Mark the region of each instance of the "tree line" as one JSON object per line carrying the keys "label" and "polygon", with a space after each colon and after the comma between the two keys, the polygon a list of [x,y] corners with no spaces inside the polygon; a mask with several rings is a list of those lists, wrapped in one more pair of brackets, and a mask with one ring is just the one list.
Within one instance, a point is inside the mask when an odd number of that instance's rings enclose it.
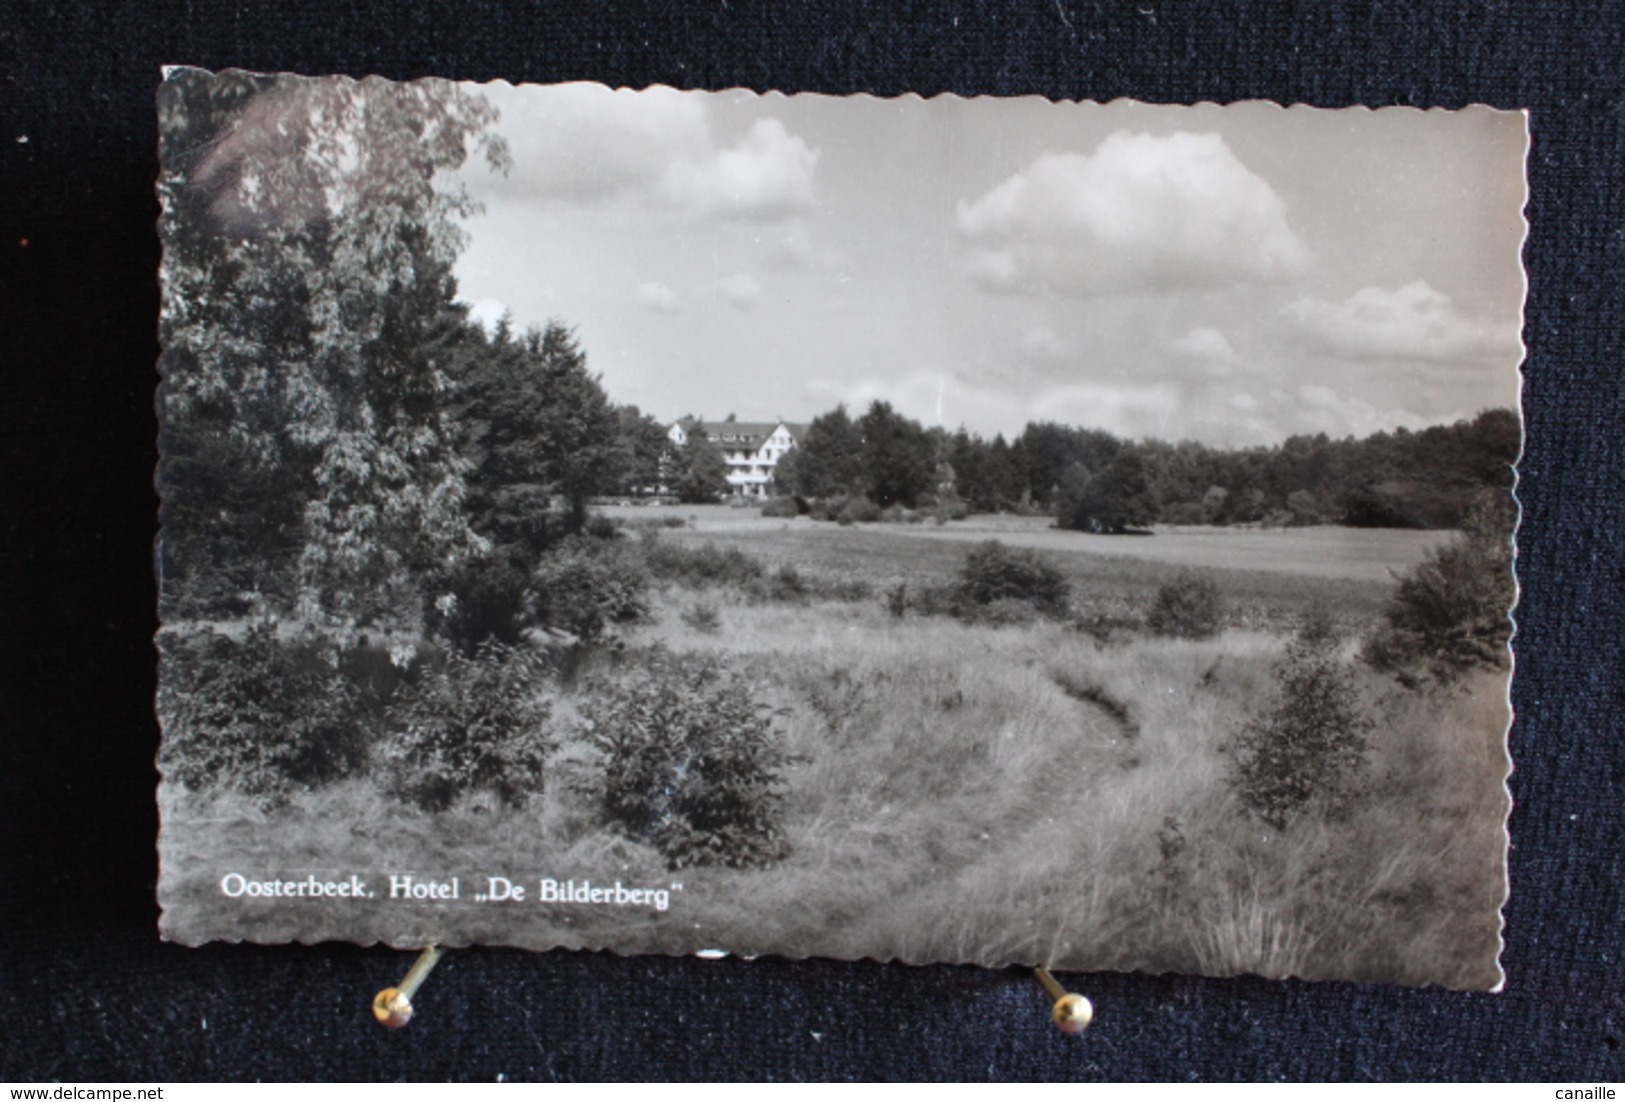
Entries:
{"label": "tree line", "polygon": [[1045,422],[1030,422],[1014,440],[925,427],[878,401],[855,420],[842,405],[815,418],[775,473],[777,488],[807,503],[851,494],[866,497],[882,508],[897,505],[911,509],[950,498],[977,512],[1032,511],[1053,514],[1062,527],[1119,533],[1153,524],[1344,524],[1353,526],[1459,528],[1487,494],[1510,489],[1522,434],[1516,413],[1494,408],[1453,424],[1335,439],[1323,434],[1293,436],[1273,446],[1218,448],[1194,442],[1124,439],[1102,430]]}

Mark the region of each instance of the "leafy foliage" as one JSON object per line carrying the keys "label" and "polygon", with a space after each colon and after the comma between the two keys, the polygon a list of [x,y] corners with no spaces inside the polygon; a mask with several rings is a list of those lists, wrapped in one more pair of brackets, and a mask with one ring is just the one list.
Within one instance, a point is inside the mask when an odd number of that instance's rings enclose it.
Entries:
{"label": "leafy foliage", "polygon": [[1334,810],[1346,799],[1365,763],[1373,723],[1362,710],[1351,674],[1323,633],[1317,631],[1294,638],[1273,674],[1277,686],[1272,710],[1251,722],[1236,741],[1231,781],[1244,806],[1274,828],[1281,829],[1310,808]]}
{"label": "leafy foliage", "polygon": [[838,405],[834,410],[814,418],[795,449],[786,457],[790,464],[781,476],[788,491],[804,498],[823,498],[860,492],[864,483],[863,454],[864,441],[861,432],[853,422],[844,405]]}
{"label": "leafy foliage", "polygon": [[993,539],[968,552],[955,594],[961,604],[972,606],[992,606],[1005,602],[1023,602],[1039,613],[1058,616],[1065,614],[1070,598],[1070,585],[1060,571],[1031,548],[1013,549]]}
{"label": "leafy foliage", "polygon": [[726,459],[720,449],[706,437],[696,424],[688,433],[684,444],[671,453],[668,460],[670,467],[668,483],[681,502],[688,504],[714,503],[728,491]]}
{"label": "leafy foliage", "polygon": [[[798,516],[801,512],[794,497],[788,496],[778,496],[770,499],[762,504],[760,515],[765,518],[792,518]],[[781,467],[786,460],[781,459],[780,463]]]}
{"label": "leafy foliage", "polygon": [[888,403],[876,400],[855,425],[863,441],[863,467],[866,495],[883,509],[896,503],[911,508],[934,491],[936,445],[919,423],[900,414]]}
{"label": "leafy foliage", "polygon": [[[219,568],[202,554],[218,551],[282,570],[296,563],[304,612],[311,616],[405,628],[420,626],[434,571],[483,551],[461,507],[468,464],[458,453],[438,402],[446,363],[468,331],[450,272],[465,239],[458,221],[477,209],[453,177],[472,149],[483,149],[492,168],[505,168],[506,150],[490,130],[497,114],[484,99],[450,83],[265,77],[183,71],[166,81],[160,96],[162,232],[165,246],[161,409],[165,420],[166,553],[178,555],[182,574]],[[222,462],[255,473],[220,497],[202,468]],[[268,520],[280,528],[261,546],[252,537]]]}
{"label": "leafy foliage", "polygon": [[549,552],[540,562],[533,576],[534,613],[542,624],[569,632],[587,643],[601,639],[616,626],[635,622],[648,616],[647,576],[638,559],[621,544],[588,537],[575,537]]}
{"label": "leafy foliage", "polygon": [[882,519],[882,507],[867,496],[859,494],[846,498],[835,513],[834,518],[839,525],[848,526],[856,522],[872,523]]}
{"label": "leafy foliage", "polygon": [[611,465],[614,475],[613,491],[620,494],[639,495],[655,492],[662,482],[662,466],[670,448],[667,428],[652,415],[642,413],[636,405],[617,406],[615,412],[618,423],[615,445],[619,454]]}
{"label": "leafy foliage", "polygon": [[551,706],[545,694],[546,670],[540,658],[525,649],[487,641],[471,657],[450,651],[439,669],[422,669],[415,684],[404,687],[386,714],[389,735],[381,747],[392,793],[403,801],[429,812],[443,811],[465,793],[489,792],[509,807],[520,807],[543,790],[547,757],[555,742],[550,726]]}
{"label": "leafy foliage", "polygon": [[1504,499],[1475,513],[1469,527],[1447,544],[1429,552],[1422,562],[1402,577],[1384,612],[1383,622],[1367,642],[1363,655],[1374,667],[1412,680],[1424,675],[1448,684],[1475,667],[1499,668],[1508,662],[1509,614],[1514,596],[1511,501]]}
{"label": "leafy foliage", "polygon": [[632,837],[654,844],[674,869],[694,865],[761,866],[781,859],[787,850],[781,824],[783,773],[789,761],[768,708],[760,703],[713,658],[659,651],[621,680],[594,684],[584,707],[586,740],[601,754],[598,769],[585,788],[609,822]]}
{"label": "leafy foliage", "polygon": [[681,617],[683,623],[693,630],[705,634],[716,634],[721,628],[720,614],[715,604],[704,601],[697,601],[682,612]]}
{"label": "leafy foliage", "polygon": [[1159,587],[1147,618],[1147,625],[1155,635],[1194,639],[1211,638],[1221,630],[1223,618],[1223,604],[1217,584],[1208,576],[1191,571],[1184,571]]}
{"label": "leafy foliage", "polygon": [[[547,546],[548,526],[537,522],[536,513],[547,514],[555,497],[565,504],[560,528],[567,533],[579,532],[586,523],[589,497],[616,489],[633,446],[621,436],[623,416],[611,406],[598,378],[588,373],[586,356],[572,331],[556,321],[540,331],[533,329],[515,337],[503,325],[469,365],[462,380],[463,406],[459,418],[478,464],[471,483],[477,494],[477,522],[482,531],[501,543],[521,540],[533,552]],[[641,431],[641,422],[633,420],[629,427]]]}
{"label": "leafy foliage", "polygon": [[1156,509],[1145,470],[1145,463],[1137,453],[1125,451],[1096,473],[1091,474],[1082,467],[1076,467],[1067,475],[1057,507],[1057,522],[1063,528],[1111,534],[1121,534],[1133,528],[1141,528],[1155,520]]}
{"label": "leafy foliage", "polygon": [[692,588],[723,587],[741,591],[766,575],[766,569],[762,562],[736,546],[722,546],[709,542],[691,547],[655,539],[645,541],[643,551],[645,564],[650,574],[657,579],[675,582]]}
{"label": "leafy foliage", "polygon": [[472,655],[481,643],[491,640],[510,645],[519,644],[530,621],[528,606],[530,579],[521,562],[513,556],[499,553],[463,564],[449,574],[449,595],[441,600],[435,625],[441,635],[467,655]]}
{"label": "leafy foliage", "polygon": [[367,699],[354,681],[340,670],[340,652],[334,644],[311,637],[295,641],[279,640],[272,625],[253,625],[241,641],[212,633],[189,639],[167,636],[162,639],[164,659],[158,706],[166,730],[159,762],[167,778],[193,790],[229,790],[257,798],[265,807],[280,804],[294,791],[328,783],[357,773],[366,762],[373,727]]}

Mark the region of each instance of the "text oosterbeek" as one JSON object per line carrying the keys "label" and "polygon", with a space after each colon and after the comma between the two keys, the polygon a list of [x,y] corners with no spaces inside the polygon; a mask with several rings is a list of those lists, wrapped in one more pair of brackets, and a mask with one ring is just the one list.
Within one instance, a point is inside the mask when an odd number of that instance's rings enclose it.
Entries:
{"label": "text oosterbeek", "polygon": [[467,891],[462,877],[434,878],[402,873],[387,874],[387,888],[373,889],[363,877],[352,874],[343,879],[323,879],[312,873],[297,879],[250,877],[236,871],[225,874],[218,883],[221,894],[231,899],[348,899],[404,902],[565,904],[648,908],[660,912],[668,911],[673,893],[683,891],[681,882],[662,886],[627,886],[618,880],[606,885],[587,880],[543,878],[530,880],[488,875],[469,882]]}

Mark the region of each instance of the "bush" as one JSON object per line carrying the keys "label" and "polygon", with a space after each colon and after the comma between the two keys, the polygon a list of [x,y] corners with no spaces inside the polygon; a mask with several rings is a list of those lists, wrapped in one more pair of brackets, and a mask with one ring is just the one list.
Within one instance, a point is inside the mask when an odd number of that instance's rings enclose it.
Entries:
{"label": "bush", "polygon": [[251,627],[241,642],[212,633],[193,639],[162,637],[163,656],[157,708],[165,729],[159,763],[166,777],[193,791],[228,790],[254,797],[265,807],[279,806],[296,789],[320,786],[358,773],[366,762],[373,729],[373,713],[366,693],[340,671],[340,650],[333,644],[313,637],[295,641],[280,641],[271,625]]}
{"label": "bush", "polygon": [[511,645],[519,643],[530,619],[529,604],[530,580],[523,569],[507,556],[500,554],[466,563],[452,573],[449,579],[450,601],[445,604],[431,627],[465,654],[472,654],[479,644],[491,640]]}
{"label": "bush", "polygon": [[715,605],[705,602],[697,602],[681,614],[681,618],[685,625],[698,632],[709,634],[714,634],[720,630],[721,622],[719,613]]}
{"label": "bush", "polygon": [[1325,639],[1318,634],[1294,638],[1273,674],[1276,682],[1275,704],[1267,714],[1253,721],[1237,740],[1231,781],[1244,806],[1274,828],[1283,829],[1300,814],[1315,807],[1335,812],[1351,792],[1352,784],[1364,766],[1372,723],[1362,710],[1350,673]]}
{"label": "bush", "polygon": [[885,591],[883,601],[888,614],[894,618],[900,619],[904,617],[908,608],[908,590],[906,582],[900,582]]}
{"label": "bush", "polygon": [[568,632],[589,643],[601,639],[617,625],[639,621],[648,615],[647,578],[638,560],[619,545],[581,536],[560,545],[543,558],[533,575],[532,601],[537,619],[547,626]]}
{"label": "bush", "polygon": [[1510,504],[1500,511],[1476,513],[1472,525],[1448,544],[1430,551],[1421,563],[1403,576],[1385,608],[1381,625],[1366,643],[1362,656],[1375,668],[1414,682],[1425,676],[1448,684],[1475,667],[1500,668],[1508,662],[1509,616],[1514,597]]}
{"label": "bush", "polygon": [[734,546],[723,547],[710,543],[689,547],[655,541],[644,546],[644,560],[649,573],[657,578],[695,588],[728,587],[743,591],[766,574],[766,569],[760,561]]}
{"label": "bush", "polygon": [[546,758],[555,744],[549,727],[552,706],[544,696],[546,669],[538,655],[491,641],[479,647],[471,658],[452,651],[438,670],[423,669],[416,684],[404,688],[387,712],[389,735],[382,748],[391,794],[430,813],[442,811],[467,792],[491,792],[508,807],[520,807],[544,789]]}
{"label": "bush", "polygon": [[848,525],[854,522],[871,523],[883,519],[881,507],[864,495],[854,495],[846,500],[835,518],[838,524]]}
{"label": "bush", "polygon": [[1025,602],[1038,612],[1048,615],[1065,615],[1070,597],[1070,586],[1059,570],[1031,549],[1011,549],[997,541],[987,541],[969,553],[960,572],[957,596],[962,605],[985,606],[1004,601]]}
{"label": "bush", "polygon": [[626,523],[623,519],[611,517],[601,513],[592,513],[587,519],[582,531],[584,535],[603,540],[614,540],[622,537]]}
{"label": "bush", "polygon": [[1186,570],[1159,587],[1146,620],[1147,627],[1158,636],[1194,639],[1206,639],[1217,635],[1222,627],[1223,609],[1218,586],[1210,577]]}
{"label": "bush", "polygon": [[673,869],[695,865],[758,867],[779,860],[786,853],[781,817],[783,772],[788,762],[768,707],[753,700],[745,686],[731,679],[716,659],[656,650],[642,668],[629,673],[625,680],[594,685],[583,708],[585,738],[601,754],[598,770],[583,786],[609,823],[630,836],[656,846]]}
{"label": "bush", "polygon": [[769,575],[761,589],[761,599],[790,603],[803,603],[814,594],[814,580],[793,564],[782,564]]}
{"label": "bush", "polygon": [[781,496],[770,499],[762,504],[760,514],[763,518],[793,518],[800,514],[795,498],[790,496]]}

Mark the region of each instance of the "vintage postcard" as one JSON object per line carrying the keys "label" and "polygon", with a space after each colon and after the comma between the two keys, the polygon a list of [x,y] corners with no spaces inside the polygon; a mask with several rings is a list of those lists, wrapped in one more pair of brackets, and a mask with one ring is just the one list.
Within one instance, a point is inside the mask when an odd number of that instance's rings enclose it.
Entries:
{"label": "vintage postcard", "polygon": [[162,219],[160,900],[167,939],[472,944],[1286,976],[1495,988],[1505,892],[1514,467],[1519,451],[1525,119],[1520,113],[813,96],[383,81],[170,69],[160,90]]}

